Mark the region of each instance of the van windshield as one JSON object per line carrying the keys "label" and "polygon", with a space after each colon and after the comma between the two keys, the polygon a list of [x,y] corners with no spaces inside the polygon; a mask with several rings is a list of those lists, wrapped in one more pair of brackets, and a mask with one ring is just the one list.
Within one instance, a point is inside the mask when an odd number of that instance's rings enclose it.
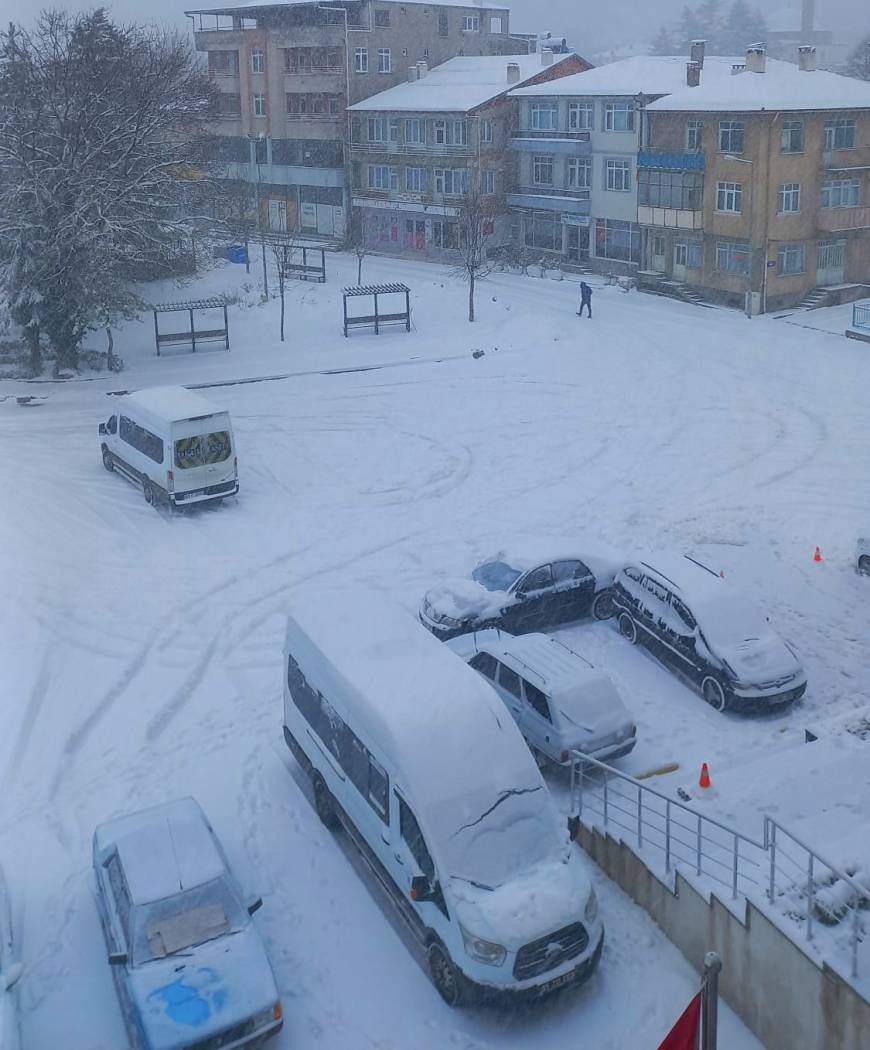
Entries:
{"label": "van windshield", "polygon": [[218,431],[202,435],[187,437],[176,440],[175,445],[175,466],[180,469],[188,469],[222,462],[228,459],[232,453],[232,446],[229,431]]}
{"label": "van windshield", "polygon": [[496,793],[480,792],[458,799],[452,798],[439,803],[430,810],[430,818],[442,830],[438,840],[443,846],[443,858],[449,874],[489,889],[494,889],[556,854],[562,846],[545,786],[532,784],[527,787],[510,787]]}

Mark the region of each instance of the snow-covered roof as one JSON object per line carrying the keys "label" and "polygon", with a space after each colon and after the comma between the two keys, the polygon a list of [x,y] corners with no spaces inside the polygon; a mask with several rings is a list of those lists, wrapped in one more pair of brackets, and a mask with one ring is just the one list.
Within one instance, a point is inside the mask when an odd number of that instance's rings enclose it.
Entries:
{"label": "snow-covered roof", "polygon": [[126,395],[124,400],[165,421],[172,422],[189,419],[194,417],[212,415],[224,410],[196,393],[181,386],[164,386],[147,388]]}
{"label": "snow-covered roof", "polygon": [[[686,69],[688,60],[687,56],[635,56],[603,65],[550,82],[516,89],[510,94],[522,97],[535,96],[551,97],[560,96],[615,96],[662,95],[677,91],[686,86]],[[706,56],[701,80],[717,81],[730,77],[732,65],[745,59],[717,56]]]}
{"label": "snow-covered roof", "polygon": [[699,86],[692,88],[684,87],[650,104],[647,108],[653,112],[671,111],[700,112],[708,111],[739,112],[834,110],[870,108],[870,83],[824,70],[804,71],[794,64],[767,57],[765,73],[745,71],[725,78],[705,76],[709,59],[705,61]]}
{"label": "snow-covered roof", "polygon": [[727,590],[727,586],[723,578],[719,576],[712,566],[707,567],[687,556],[669,552],[663,552],[644,556],[634,563],[659,575],[680,592],[689,601],[698,601],[715,600]]}
{"label": "snow-covered roof", "polygon": [[[224,5],[218,8],[198,9],[189,9],[185,14],[230,14],[236,11],[252,11],[258,9],[266,10],[285,7],[306,6],[328,6],[334,2],[337,6],[342,7],[340,0],[293,0],[276,0],[276,2],[264,2],[264,0],[242,0],[242,2]],[[508,11],[509,7],[499,4],[483,3],[478,0],[428,0],[384,0],[384,2],[400,3],[432,8],[443,7],[473,8],[483,11]]]}
{"label": "snow-covered roof", "polygon": [[563,63],[576,57],[573,53],[554,56],[551,65],[543,66],[541,55],[461,56],[450,59],[428,71],[421,79],[404,82],[349,107],[349,111],[467,112],[507,92],[513,85],[508,80],[508,64],[519,65],[519,83],[523,83],[542,73],[555,71]]}
{"label": "snow-covered roof", "polygon": [[513,657],[526,665],[539,676],[553,692],[568,688],[572,689],[586,682],[604,677],[585,657],[548,635],[535,633],[513,636],[503,631],[480,632],[476,637],[479,646],[494,655],[502,654]]}
{"label": "snow-covered roof", "polygon": [[207,883],[224,874],[226,869],[201,809],[195,799],[187,798],[165,804],[105,823],[96,832],[99,850],[103,850],[114,843],[117,848],[132,902],[142,904],[172,897],[185,890]]}
{"label": "snow-covered roof", "polygon": [[594,574],[598,579],[608,582],[626,560],[624,554],[596,540],[525,535],[508,540],[500,549],[480,561],[501,560],[522,573],[543,564],[580,559]]}

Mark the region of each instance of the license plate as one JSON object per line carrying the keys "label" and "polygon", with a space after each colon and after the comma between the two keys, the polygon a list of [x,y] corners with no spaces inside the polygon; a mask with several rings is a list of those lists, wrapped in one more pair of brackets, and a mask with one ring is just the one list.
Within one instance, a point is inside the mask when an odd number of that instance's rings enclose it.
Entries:
{"label": "license plate", "polygon": [[540,986],[540,992],[543,994],[548,993],[566,985],[571,983],[576,978],[576,970],[572,970],[565,974],[551,980]]}

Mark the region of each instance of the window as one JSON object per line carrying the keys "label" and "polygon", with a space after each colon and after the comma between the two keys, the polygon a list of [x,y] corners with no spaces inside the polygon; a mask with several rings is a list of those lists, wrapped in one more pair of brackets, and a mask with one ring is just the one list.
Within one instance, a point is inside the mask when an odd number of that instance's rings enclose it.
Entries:
{"label": "window", "polygon": [[479,24],[479,16],[475,15],[469,16],[467,15],[462,17],[462,28],[463,32],[479,32],[480,25]]}
{"label": "window", "polygon": [[674,246],[674,266],[686,267],[688,262],[688,245],[683,242],[677,242]]}
{"label": "window", "polygon": [[231,117],[241,115],[241,97],[239,93],[221,93],[218,97],[218,111],[221,116]]}
{"label": "window", "polygon": [[740,213],[742,210],[742,184],[731,182],[717,182],[716,210],[720,212],[735,213]]}
{"label": "window", "polygon": [[251,74],[261,74],[265,72],[265,52],[260,49],[255,49],[251,51],[250,60]]}
{"label": "window", "polygon": [[107,422],[106,427],[107,433],[113,435],[117,432],[117,415],[112,415]]}
{"label": "window", "polygon": [[449,23],[448,14],[445,12],[439,12],[439,35],[443,37],[448,36],[449,30]]}
{"label": "window", "polygon": [[431,879],[435,877],[435,870],[434,863],[427,847],[418,823],[413,813],[403,799],[396,795],[399,807],[400,834],[422,873]]}
{"label": "window", "polygon": [[174,450],[174,461],[177,468],[182,470],[225,462],[232,453],[232,444],[229,432],[225,431],[219,431],[201,435],[182,438],[175,441]]}
{"label": "window", "polygon": [[605,190],[627,192],[631,190],[631,165],[629,159],[606,159],[605,164]]}
{"label": "window", "polygon": [[703,123],[698,120],[689,120],[687,123],[685,141],[687,151],[697,151],[702,149],[702,143]]}
{"label": "window", "polygon": [[426,169],[419,167],[408,167],[406,170],[406,190],[413,192],[425,192],[426,188]]}
{"label": "window", "polygon": [[454,249],[458,247],[458,224],[454,222],[449,222],[445,220],[434,220],[432,226],[432,235],[433,243],[438,247],[444,249]]}
{"label": "window", "polygon": [[390,27],[390,13],[389,9],[376,9],[375,11],[374,22],[375,26],[380,27]]}
{"label": "window", "polygon": [[744,138],[745,126],[743,121],[719,121],[719,152],[733,154],[742,154],[744,150]]}
{"label": "window", "polygon": [[524,229],[524,240],[526,246],[544,250],[562,252],[562,227],[561,218],[558,214],[551,212],[535,212],[525,218]]}
{"label": "window", "polygon": [[534,156],[532,163],[532,180],[535,185],[553,186],[553,174],[554,162],[552,156]]}
{"label": "window", "polygon": [[781,153],[799,153],[803,151],[803,120],[790,119],[783,121],[781,136]]}
{"label": "window", "polygon": [[690,631],[694,631],[696,624],[695,619],[689,609],[685,606],[683,602],[675,596],[671,597],[671,606],[678,616]]}
{"label": "window", "polygon": [[638,263],[640,259],[640,234],[639,227],[630,221],[598,218],[596,222],[595,237],[595,257]]}
{"label": "window", "polygon": [[435,168],[434,173],[435,192],[440,194],[455,195],[461,195],[467,193],[468,183],[468,176],[467,169],[447,169]]}
{"label": "window", "polygon": [[703,267],[703,242],[699,240],[693,240],[688,242],[687,249],[688,247],[687,266],[690,268],[699,269]]}
{"label": "window", "polygon": [[855,137],[856,123],[854,119],[834,119],[825,122],[825,151],[855,148]]}
{"label": "window", "polygon": [[748,242],[718,242],[717,246],[716,267],[718,271],[728,273],[744,273],[748,272],[750,249]]}
{"label": "window", "polygon": [[321,93],[287,93],[286,97],[288,114],[294,118],[317,117],[337,117],[340,113],[340,97],[336,95],[329,95]]}
{"label": "window", "polygon": [[572,582],[583,578],[589,575],[582,563],[576,560],[569,560],[554,563],[552,567],[554,581],[556,585]]}
{"label": "window", "polygon": [[518,588],[518,593],[527,594],[533,594],[545,590],[553,585],[553,579],[550,565],[544,565],[529,572],[524,579]]}
{"label": "window", "polygon": [[140,426],[127,417],[120,415],[119,437],[126,443],[158,464],[162,464],[164,460],[164,448],[162,439],[145,428]]}
{"label": "window", "polygon": [[264,118],[266,115],[266,96],[260,93],[252,94],[251,100],[253,116],[259,118]]}
{"label": "window", "polygon": [[480,122],[480,138],[482,143],[493,143],[493,120],[485,119]]}
{"label": "window", "polygon": [[499,34],[503,33],[503,19],[499,16],[490,16],[490,34]]}
{"label": "window", "polygon": [[634,104],[630,102],[622,102],[618,103],[605,103],[604,110],[604,124],[605,130],[619,132],[632,131],[634,127]]}
{"label": "window", "polygon": [[805,273],[805,250],[803,244],[785,244],[779,246],[777,254],[778,264],[778,272],[780,276]]}
{"label": "window", "polygon": [[538,714],[548,722],[552,722],[552,720],[547,697],[542,691],[524,679],[523,684],[526,701],[533,709]]}
{"label": "window", "polygon": [[367,133],[369,142],[380,143],[394,142],[398,141],[399,124],[397,119],[393,118],[379,117],[369,117],[367,121]]}
{"label": "window", "polygon": [[130,927],[130,920],[131,904],[126,885],[117,854],[115,852],[104,864],[113,899],[126,942],[127,943],[118,947],[128,948],[131,940]]}
{"label": "window", "polygon": [[638,174],[638,204],[647,206],[683,210],[697,211],[703,207],[703,175],[699,173],[659,170],[641,169]]}
{"label": "window", "polygon": [[518,699],[522,699],[521,684],[521,679],[517,673],[503,664],[499,664],[498,679],[498,684],[508,692]]}
{"label": "window", "polygon": [[405,120],[405,143],[411,145],[423,145],[425,142],[425,124],[423,120],[419,118],[410,118]]}
{"label": "window", "polygon": [[594,109],[592,103],[570,103],[568,107],[568,131],[584,131],[593,129],[593,121]]}
{"label": "window", "polygon": [[532,103],[530,109],[531,129],[544,131],[549,130],[556,130],[558,118],[558,110],[556,102],[546,102],[542,103]]}
{"label": "window", "polygon": [[382,165],[368,165],[368,187],[373,189],[384,190],[398,190],[398,173],[396,168]]}
{"label": "window", "polygon": [[378,48],[378,73],[391,73],[391,48]]}
{"label": "window", "polygon": [[778,212],[781,214],[798,213],[800,210],[800,185],[797,183],[788,183],[780,185],[778,192]]}
{"label": "window", "polygon": [[494,680],[495,678],[498,665],[497,661],[491,654],[484,652],[478,652],[469,663],[471,667],[488,678]]}
{"label": "window", "polygon": [[449,121],[441,119],[434,121],[434,140],[437,145],[467,145],[467,125],[465,120],[457,120]]}
{"label": "window", "polygon": [[373,757],[369,754],[367,799],[372,806],[385,823],[389,823],[388,805],[389,801],[389,781],[387,773]]}
{"label": "window", "polygon": [[210,75],[238,75],[239,71],[239,52],[235,50],[208,51],[208,70]]}
{"label": "window", "polygon": [[284,56],[285,72],[295,74],[302,74],[340,71],[343,66],[343,54],[341,48],[333,47],[299,47],[284,49]]}
{"label": "window", "polygon": [[368,63],[368,52],[366,47],[357,47],[355,50],[354,68],[356,73],[367,73],[369,68]]}
{"label": "window", "polygon": [[592,163],[590,158],[570,158],[567,163],[566,172],[566,184],[568,189],[580,190],[589,189],[591,185],[591,177]]}
{"label": "window", "polygon": [[849,179],[841,179],[827,180],[822,183],[821,196],[821,208],[841,208],[858,206],[860,202],[860,181],[857,177]]}
{"label": "window", "polygon": [[481,191],[485,194],[491,195],[496,193],[496,185],[497,173],[495,169],[484,169],[482,173],[481,187]]}

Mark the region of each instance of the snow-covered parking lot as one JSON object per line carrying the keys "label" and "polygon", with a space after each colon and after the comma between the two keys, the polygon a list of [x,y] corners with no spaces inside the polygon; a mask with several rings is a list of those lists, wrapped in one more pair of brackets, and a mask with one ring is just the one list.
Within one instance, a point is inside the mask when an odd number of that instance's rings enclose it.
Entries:
{"label": "snow-covered parking lot", "polygon": [[[0,400],[0,437],[6,478],[0,523],[0,858],[11,886],[27,971],[21,985],[24,1047],[115,1050],[125,1042],[92,895],[89,849],[94,824],[132,809],[190,793],[201,801],[240,872],[266,901],[258,920],[270,948],[285,1006],[285,1029],[275,1047],[594,1047],[644,1050],[656,1046],[696,987],[696,976],[646,916],[598,877],[608,941],[600,971],[584,989],[519,1015],[445,1008],[351,853],[319,824],[281,736],[281,651],[287,595],[303,580],[374,587],[415,611],[422,593],[442,576],[462,574],[510,536],[595,537],[627,550],[694,551],[751,594],[802,656],[811,683],[802,703],[768,719],[718,714],[605,622],[565,628],[573,644],[615,679],[638,722],[639,743],[622,767],[639,773],[676,761],[681,769],[657,781],[663,791],[690,784],[706,759],[720,794],[710,807],[741,823],[769,807],[824,843],[868,836],[868,764],[852,735],[843,751],[855,771],[850,793],[817,770],[811,790],[793,790],[813,746],[801,744],[808,726],[838,739],[868,705],[870,581],[853,572],[854,539],[870,530],[866,346],[772,318],[754,319],[596,286],[593,321],[575,317],[575,285],[495,274],[480,287],[477,325],[462,322],[464,288],[435,266],[368,258],[365,278],[403,280],[413,288],[415,331],[340,337],[340,286],[355,281],[355,260],[332,257],[328,284],[292,288],[288,344],[278,344],[276,306],[239,306],[231,311],[232,351],[157,360],[150,350],[148,317],[115,339],[128,370],[110,379],[36,387],[0,382],[0,396],[37,392],[47,399],[31,408]],[[147,506],[136,489],[101,468],[96,427],[111,411],[107,390],[161,383],[227,381],[282,373],[294,377],[203,391],[232,411],[239,454],[241,495],[224,506],[170,517]],[[737,1050],[759,1046],[726,1010],[722,1045]],[[241,279],[229,266],[202,281],[202,291],[228,290]]]}

